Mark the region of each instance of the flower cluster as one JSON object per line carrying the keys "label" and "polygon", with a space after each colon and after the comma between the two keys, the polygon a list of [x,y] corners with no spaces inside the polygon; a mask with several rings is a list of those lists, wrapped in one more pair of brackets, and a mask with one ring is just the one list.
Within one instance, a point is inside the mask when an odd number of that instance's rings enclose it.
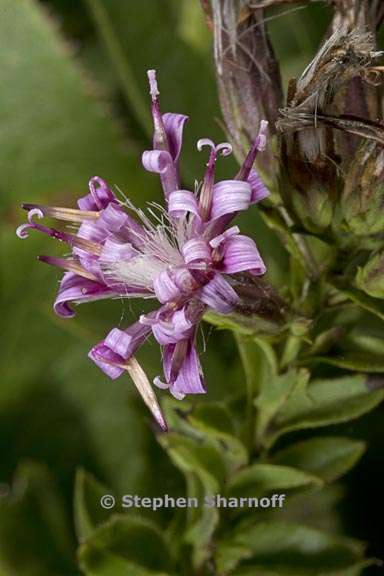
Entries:
{"label": "flower cluster", "polygon": [[[54,305],[56,313],[67,318],[75,315],[71,305],[106,298],[152,298],[161,303],[157,310],[142,316],[125,330],[115,327],[89,353],[90,358],[113,380],[127,369],[162,428],[166,426],[152,389],[133,355],[151,332],[162,348],[163,376],[154,379],[155,386],[167,389],[180,400],[187,394],[198,394],[206,392],[196,346],[197,327],[207,307],[224,314],[231,312],[240,300],[231,283],[231,274],[246,271],[253,275],[265,274],[265,266],[253,240],[239,233],[239,228],[230,224],[236,215],[267,196],[268,192],[252,166],[257,152],[265,147],[267,122],[262,122],[259,134],[242,167],[234,179],[214,182],[215,163],[219,155],[225,156],[231,153],[231,146],[227,143],[216,145],[209,139],[198,140],[197,148],[209,147],[210,153],[203,180],[193,191],[181,189],[178,166],[184,125],[188,116],[172,113],[161,114],[155,72],[148,71],[154,127],[153,150],[143,152],[142,161],[145,169],[159,174],[165,197],[165,207],[151,205],[145,213],[126,200],[120,201],[102,179],[95,177],[90,180],[89,193],[78,201],[78,209],[26,204],[22,206],[28,211],[28,223],[18,227],[17,234],[24,239],[31,227],[68,244],[73,252],[68,258],[41,256],[40,260],[65,270]],[[46,216],[79,225],[76,234],[43,226],[37,220]]]}

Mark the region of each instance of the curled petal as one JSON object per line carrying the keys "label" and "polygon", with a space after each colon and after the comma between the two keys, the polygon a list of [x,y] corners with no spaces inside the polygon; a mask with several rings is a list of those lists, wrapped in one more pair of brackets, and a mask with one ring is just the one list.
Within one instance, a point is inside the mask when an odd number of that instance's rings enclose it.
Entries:
{"label": "curled petal", "polygon": [[228,313],[232,311],[235,304],[239,301],[239,297],[234,290],[221,274],[215,274],[214,278],[201,289],[199,297],[201,301],[218,313]]}
{"label": "curled petal", "polygon": [[263,275],[266,271],[266,267],[253,240],[245,235],[239,235],[238,236],[227,239],[222,247],[222,254],[223,258],[222,263],[222,268],[223,272],[230,274],[247,270],[254,275]]}
{"label": "curled petal", "polygon": [[173,161],[171,156],[168,151],[160,150],[151,150],[149,151],[144,151],[142,155],[142,163],[144,167],[147,171],[156,173],[163,174],[173,165]]}
{"label": "curled petal", "polygon": [[211,251],[206,241],[202,238],[192,238],[185,243],[182,248],[182,252],[185,262],[188,264],[195,262],[204,261],[210,262],[211,258]]}
{"label": "curled petal", "polygon": [[90,193],[78,200],[78,205],[81,210],[90,211],[99,211],[107,207],[111,203],[117,203],[117,199],[105,181],[97,176],[91,178],[89,182],[89,187]]}
{"label": "curled petal", "polygon": [[153,283],[153,287],[157,298],[161,303],[169,302],[169,301],[177,299],[181,295],[181,291],[173,279],[171,274],[169,270],[163,270],[155,279]]}
{"label": "curled petal", "polygon": [[248,177],[247,181],[251,187],[251,204],[257,203],[269,196],[269,191],[264,184],[260,177],[256,171],[252,169]]}
{"label": "curled petal", "polygon": [[221,234],[213,238],[209,243],[209,245],[213,248],[217,248],[221,244],[227,239],[238,234],[239,234],[240,230],[238,226],[232,226],[226,230]]}
{"label": "curled petal", "polygon": [[174,113],[166,113],[162,115],[165,130],[168,137],[170,152],[174,162],[177,163],[179,159],[180,154],[182,145],[183,131],[185,123],[188,119],[188,116],[182,114]]}
{"label": "curled petal", "polygon": [[[186,342],[186,350],[183,361],[175,379],[171,384],[170,389],[171,393],[177,398],[182,398],[187,394],[202,394],[206,393],[203,380],[201,366],[196,349],[192,339],[191,339]],[[175,356],[176,346],[172,356],[172,362],[175,362]],[[169,371],[168,366],[166,371]]]}
{"label": "curled petal", "polygon": [[121,375],[124,371],[124,366],[138,348],[144,341],[150,332],[151,328],[140,323],[136,322],[125,331],[115,328],[110,331],[104,340],[93,347],[88,355],[110,378],[115,379]]}
{"label": "curled petal", "polygon": [[181,267],[173,270],[173,279],[176,285],[179,289],[182,294],[189,295],[199,287],[196,281],[189,270],[185,267]]}
{"label": "curled petal", "polygon": [[[127,237],[127,241],[138,244],[142,233],[142,227],[118,205],[113,204],[109,204],[108,207],[100,212],[100,216],[97,221],[91,221],[87,220],[82,223],[78,231],[78,237],[102,245],[111,234],[120,234]],[[74,254],[82,255],[76,248]]]}
{"label": "curled petal", "polygon": [[210,218],[215,219],[225,215],[234,214],[240,211],[247,210],[250,204],[251,198],[251,187],[248,183],[237,180],[225,180],[214,185]]}
{"label": "curled petal", "polygon": [[190,336],[194,325],[186,316],[184,308],[173,313],[172,317],[166,321],[159,321],[152,325],[152,331],[158,343],[162,345],[174,344]]}
{"label": "curled petal", "polygon": [[71,272],[64,273],[64,275],[60,284],[59,290],[54,303],[54,309],[57,315],[67,318],[73,317],[75,314],[74,310],[69,306],[69,303],[80,304],[86,302],[94,301],[114,296],[115,294],[106,286],[98,282],[87,279]]}
{"label": "curled petal", "polygon": [[112,351],[109,347],[105,346],[103,342],[97,344],[92,348],[88,354],[88,357],[109,377],[114,380],[121,376],[124,373],[125,369],[123,365],[125,360],[117,354]]}
{"label": "curled petal", "polygon": [[169,196],[168,213],[175,217],[180,217],[189,212],[199,216],[199,212],[198,203],[195,195],[191,191],[183,190],[177,190],[172,192]]}
{"label": "curled petal", "polygon": [[100,262],[102,265],[104,267],[112,263],[119,262],[124,262],[128,261],[137,255],[137,250],[128,242],[123,242],[114,237],[109,237],[105,242],[100,255]]}
{"label": "curled petal", "polygon": [[121,356],[124,360],[128,360],[142,344],[150,332],[151,328],[142,324],[138,321],[125,330],[115,328],[110,331],[104,340],[104,344],[117,354]]}

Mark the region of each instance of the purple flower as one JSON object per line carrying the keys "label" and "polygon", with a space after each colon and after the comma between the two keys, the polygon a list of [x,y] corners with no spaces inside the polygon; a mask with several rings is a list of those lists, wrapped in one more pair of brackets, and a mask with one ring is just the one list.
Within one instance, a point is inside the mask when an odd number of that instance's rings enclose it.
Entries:
{"label": "purple flower", "polygon": [[[267,122],[262,121],[258,136],[243,165],[235,178],[214,183],[215,164],[218,156],[231,154],[231,146],[227,143],[216,145],[209,139],[198,140],[198,150],[208,146],[210,153],[203,180],[193,191],[181,189],[178,166],[184,125],[188,118],[180,114],[160,112],[155,71],[148,71],[154,127],[153,149],[143,153],[142,160],[145,169],[159,174],[165,197],[165,207],[152,203],[145,214],[128,200],[120,201],[102,179],[95,177],[90,180],[89,193],[78,201],[78,209],[72,209],[25,204],[29,222],[19,227],[16,234],[24,239],[31,227],[69,244],[73,253],[67,258],[41,256],[40,260],[65,270],[54,305],[55,313],[67,318],[75,315],[71,305],[106,298],[153,298],[161,304],[156,310],[141,317],[125,330],[113,328],[102,341],[91,349],[89,357],[113,380],[127,370],[159,423],[165,430],[166,426],[153,390],[133,354],[151,333],[161,346],[163,362],[163,377],[154,379],[155,386],[168,389],[179,400],[187,394],[205,394],[205,386],[196,346],[197,327],[207,307],[224,314],[231,312],[240,299],[231,284],[231,274],[246,271],[255,276],[265,274],[265,266],[253,240],[239,233],[239,228],[230,224],[236,215],[267,196],[268,192],[252,166],[257,152],[265,147]],[[80,225],[76,234],[61,231],[41,225],[37,220],[46,216]]]}

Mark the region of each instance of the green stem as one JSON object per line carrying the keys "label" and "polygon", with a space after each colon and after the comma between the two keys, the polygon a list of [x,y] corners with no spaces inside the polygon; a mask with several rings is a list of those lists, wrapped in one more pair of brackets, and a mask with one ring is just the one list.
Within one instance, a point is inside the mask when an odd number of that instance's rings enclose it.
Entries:
{"label": "green stem", "polygon": [[126,101],[128,105],[133,111],[145,131],[146,135],[151,136],[152,128],[149,112],[149,108],[144,103],[138,86],[128,62],[123,48],[113,27],[107,11],[101,0],[86,0],[89,10],[97,28],[99,34],[105,46],[118,77]]}

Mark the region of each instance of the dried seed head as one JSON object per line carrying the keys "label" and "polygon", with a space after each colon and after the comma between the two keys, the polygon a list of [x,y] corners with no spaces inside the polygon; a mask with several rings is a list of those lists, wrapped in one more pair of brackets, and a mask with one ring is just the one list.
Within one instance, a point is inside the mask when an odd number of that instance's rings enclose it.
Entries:
{"label": "dried seed head", "polygon": [[374,38],[372,33],[359,30],[346,31],[341,27],[327,39],[315,57],[297,81],[292,81],[288,95],[288,105],[282,111],[278,125],[282,132],[281,145],[283,166],[282,195],[295,216],[309,231],[320,231],[331,224],[334,209],[342,183],[341,175],[344,170],[348,170],[351,157],[354,153],[355,143],[350,135],[384,144],[384,127],[371,119],[349,114],[349,103],[352,99],[355,110],[366,100],[359,98],[358,90],[361,82],[365,82],[367,71],[381,54],[374,49]]}
{"label": "dried seed head", "polygon": [[[261,119],[269,120],[272,139],[275,132],[275,124],[282,101],[282,92],[279,68],[270,44],[262,10],[255,8],[252,0],[211,0],[210,5],[203,1],[203,5],[214,34],[214,49],[219,95],[226,128],[238,159],[243,162],[247,150],[257,136]],[[265,174],[270,176],[276,173],[276,164],[272,151],[273,145],[258,161]]]}

